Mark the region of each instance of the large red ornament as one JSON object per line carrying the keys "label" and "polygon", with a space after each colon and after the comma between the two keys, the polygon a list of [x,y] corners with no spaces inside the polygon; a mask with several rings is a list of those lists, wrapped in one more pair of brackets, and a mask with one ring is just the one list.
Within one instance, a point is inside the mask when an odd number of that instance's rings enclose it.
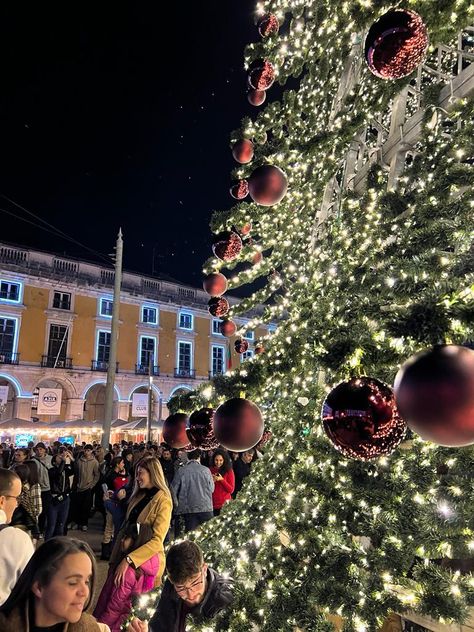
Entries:
{"label": "large red ornament", "polygon": [[230,262],[237,258],[242,248],[242,242],[240,236],[234,232],[230,231],[221,233],[215,236],[213,240],[212,250],[216,257],[226,262]]}
{"label": "large red ornament", "polygon": [[270,88],[274,81],[275,77],[275,73],[273,65],[267,60],[260,59],[253,62],[249,68],[248,80],[249,86],[256,90],[266,90]]}
{"label": "large red ornament", "polygon": [[214,435],[213,426],[214,409],[210,408],[203,408],[194,412],[193,412],[189,418],[187,433],[189,441],[194,448],[199,448],[205,450],[213,450],[220,446]]}
{"label": "large red ornament", "polygon": [[203,288],[209,295],[214,296],[220,296],[226,292],[228,284],[227,279],[222,273],[210,273],[203,281]]}
{"label": "large red ornament", "polygon": [[245,198],[248,194],[249,190],[247,181],[244,178],[230,188],[230,194],[236,199],[240,200]]}
{"label": "large red ornament", "polygon": [[242,226],[238,231],[242,237],[247,235],[251,232],[252,228],[252,224],[249,222],[248,222]]}
{"label": "large red ornament", "polygon": [[403,438],[406,428],[405,424],[397,410],[394,395],[390,387],[376,379],[368,377],[357,377],[341,383],[330,392],[323,405],[322,412],[322,418],[324,429],[334,447],[347,457],[363,460],[375,459],[381,456],[390,454],[396,448]]}
{"label": "large red ornament", "polygon": [[249,400],[238,398],[233,398],[218,407],[214,415],[214,434],[216,439],[222,446],[231,451],[242,452],[254,447],[262,437],[264,429],[264,423],[259,408]]}
{"label": "large red ornament", "polygon": [[249,344],[246,340],[242,339],[237,339],[234,344],[234,346],[236,353],[241,354],[245,353],[248,349],[249,348]]}
{"label": "large red ornament", "polygon": [[232,151],[233,158],[240,164],[245,164],[249,163],[252,159],[254,154],[254,146],[251,140],[245,139],[241,139],[236,142],[233,146]]}
{"label": "large red ornament", "polygon": [[442,446],[453,447],[467,446],[474,443],[474,352],[467,347],[452,345],[439,345],[430,350],[424,351],[413,356],[402,366],[396,377],[394,386],[396,401],[401,414],[410,428],[424,439]]}
{"label": "large red ornament", "polygon": [[249,193],[254,202],[264,206],[271,206],[280,202],[286,194],[287,188],[287,179],[285,174],[280,168],[270,165],[263,165],[253,171],[248,181],[249,185]]}
{"label": "large red ornament", "polygon": [[365,57],[370,70],[376,76],[383,79],[399,79],[412,73],[424,59],[428,45],[428,37],[426,28],[420,16],[416,13],[409,10],[394,8],[385,13],[378,21],[373,24],[367,35],[365,43]]}
{"label": "large red ornament", "polygon": [[274,14],[268,13],[261,18],[258,23],[258,28],[259,32],[262,37],[269,37],[278,33],[279,27],[279,23],[278,19]]}
{"label": "large red ornament", "polygon": [[221,318],[227,315],[229,311],[230,306],[228,301],[223,297],[212,297],[208,302],[208,310],[211,315],[215,317]]}
{"label": "large red ornament", "polygon": [[229,320],[225,320],[220,323],[220,328],[221,334],[225,336],[226,337],[232,337],[235,333],[237,328],[235,323],[233,321]]}
{"label": "large red ornament", "polygon": [[186,433],[186,429],[188,418],[184,413],[176,413],[171,415],[164,421],[162,433],[164,442],[172,448],[179,449],[185,448],[189,442],[188,437]]}
{"label": "large red ornament", "polygon": [[259,106],[263,104],[265,102],[266,98],[266,94],[265,90],[250,90],[247,95],[247,98],[250,104],[254,106]]}

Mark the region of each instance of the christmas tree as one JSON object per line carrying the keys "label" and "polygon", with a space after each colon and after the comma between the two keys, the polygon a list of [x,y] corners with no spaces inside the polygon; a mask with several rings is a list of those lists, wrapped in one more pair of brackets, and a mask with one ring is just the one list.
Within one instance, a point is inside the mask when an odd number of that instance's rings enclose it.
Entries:
{"label": "christmas tree", "polygon": [[[241,199],[229,210],[213,215],[212,233],[246,233],[241,251],[229,249],[227,261],[213,257],[205,264],[205,275],[220,271],[228,277],[230,289],[260,281],[260,288],[231,308],[230,319],[244,315],[260,304],[265,308],[236,333],[276,322],[277,330],[260,341],[264,351],[194,392],[169,403],[172,408],[190,412],[206,406],[214,407],[242,393],[259,406],[272,437],[236,500],[227,504],[221,514],[193,534],[210,564],[236,580],[236,600],[233,608],[198,630],[319,632],[343,625],[345,630],[379,630],[389,612],[417,612],[445,622],[465,620],[474,601],[474,578],[455,570],[454,560],[470,558],[474,545],[473,447],[445,448],[410,434],[392,453],[362,461],[340,452],[327,437],[321,421],[322,404],[331,388],[352,377],[369,376],[392,386],[399,367],[415,353],[441,343],[467,345],[474,336],[474,62],[474,5],[464,0],[453,2],[416,1],[400,7],[419,14],[430,41],[424,61],[416,58],[423,45],[423,26],[411,33],[417,42],[401,60],[393,49],[380,52],[387,26],[366,46],[366,34],[390,7],[379,1],[337,2],[271,0],[256,6],[256,41],[245,52],[252,102],[268,97],[253,119],[246,118],[230,139],[240,165],[235,169],[233,195]],[[145,618],[153,609],[157,593],[142,598],[136,614]],[[279,168],[270,174],[256,170],[265,164]]]}

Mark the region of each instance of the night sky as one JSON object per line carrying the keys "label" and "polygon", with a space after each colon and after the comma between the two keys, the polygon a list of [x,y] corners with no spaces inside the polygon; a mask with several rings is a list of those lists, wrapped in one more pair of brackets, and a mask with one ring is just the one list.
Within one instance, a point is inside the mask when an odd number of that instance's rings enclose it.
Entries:
{"label": "night sky", "polygon": [[[142,2],[96,3],[90,7],[77,3],[9,3],[0,10],[1,50],[0,129],[0,193],[101,254],[111,252],[120,225],[124,234],[124,268],[150,274],[155,249],[155,272],[200,286],[202,262],[211,254],[209,221],[212,211],[229,208],[233,201],[228,192],[233,166],[228,137],[244,116],[257,114],[245,97],[246,76],[243,67],[244,45],[259,38],[253,19],[256,0],[235,0],[192,2]],[[88,250],[5,213],[14,213],[37,224],[42,223],[2,197],[0,201],[0,240],[94,260],[98,258]]]}

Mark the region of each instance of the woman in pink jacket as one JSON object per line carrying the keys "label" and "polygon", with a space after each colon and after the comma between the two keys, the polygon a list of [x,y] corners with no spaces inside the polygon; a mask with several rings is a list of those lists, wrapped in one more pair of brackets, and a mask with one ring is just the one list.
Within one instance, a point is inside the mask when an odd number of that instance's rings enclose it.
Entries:
{"label": "woman in pink jacket", "polygon": [[137,595],[148,592],[153,588],[155,578],[159,569],[159,558],[156,553],[139,567],[135,568],[130,560],[123,580],[117,587],[114,582],[116,566],[134,550],[142,546],[151,540],[154,535],[150,525],[133,523],[127,528],[121,542],[122,555],[115,565],[111,565],[109,571],[107,579],[103,587],[94,612],[94,616],[99,622],[106,623],[110,628],[112,632],[120,632],[121,626],[130,612],[133,598]]}

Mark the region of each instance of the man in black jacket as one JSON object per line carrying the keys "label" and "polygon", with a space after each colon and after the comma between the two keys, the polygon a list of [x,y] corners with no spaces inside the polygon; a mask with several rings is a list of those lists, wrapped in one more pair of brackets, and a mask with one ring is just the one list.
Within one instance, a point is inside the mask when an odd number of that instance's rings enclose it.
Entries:
{"label": "man in black jacket", "polygon": [[187,540],[170,547],[166,560],[166,566],[168,577],[164,585],[156,611],[148,625],[138,619],[133,619],[128,628],[129,632],[185,632],[187,616],[191,615],[196,623],[201,623],[212,618],[231,603],[233,599],[233,584],[232,580],[221,575],[212,569],[204,562],[201,549],[193,542]]}

